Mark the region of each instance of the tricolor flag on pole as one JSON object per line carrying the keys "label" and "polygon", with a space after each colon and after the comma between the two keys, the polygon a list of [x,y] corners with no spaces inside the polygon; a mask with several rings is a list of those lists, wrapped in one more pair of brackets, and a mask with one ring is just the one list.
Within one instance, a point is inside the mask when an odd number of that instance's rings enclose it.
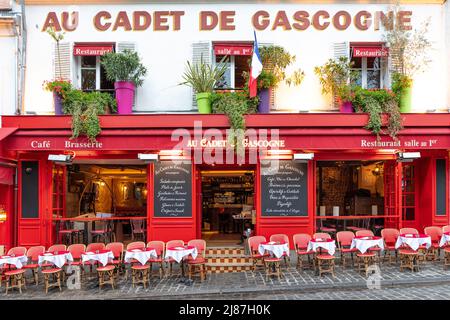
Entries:
{"label": "tricolor flag on pole", "polygon": [[256,37],[256,33],[254,30],[254,43],[253,52],[250,71],[249,84],[249,96],[254,98],[257,94],[257,78],[260,74],[262,71],[263,67],[259,53],[257,40]]}

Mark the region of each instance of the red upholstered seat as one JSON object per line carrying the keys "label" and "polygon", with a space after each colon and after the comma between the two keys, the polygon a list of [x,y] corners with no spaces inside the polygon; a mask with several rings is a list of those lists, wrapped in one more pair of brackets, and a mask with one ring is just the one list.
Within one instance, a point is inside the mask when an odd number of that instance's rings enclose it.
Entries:
{"label": "red upholstered seat", "polygon": [[42,270],[42,273],[47,274],[56,273],[62,271],[62,269],[60,268],[52,268],[50,269],[46,269]]}
{"label": "red upholstered seat", "polygon": [[21,269],[17,269],[13,270],[7,271],[4,273],[7,277],[8,276],[14,275],[21,274],[25,273],[25,270]]}
{"label": "red upholstered seat", "polygon": [[25,269],[32,269],[39,268],[39,265],[37,264],[29,264],[22,267]]}
{"label": "red upholstered seat", "polygon": [[159,258],[153,258],[148,260],[148,262],[153,263],[159,263],[163,261],[162,257],[157,257]]}
{"label": "red upholstered seat", "polygon": [[414,251],[410,249],[400,249],[399,252],[400,254],[413,255],[418,255],[418,252]]}
{"label": "red upholstered seat", "polygon": [[130,268],[137,270],[143,270],[148,269],[151,267],[148,265],[134,265]]}
{"label": "red upholstered seat", "polygon": [[343,253],[347,253],[355,252],[359,251],[355,248],[349,249],[351,248],[343,248],[339,250],[342,251]]}
{"label": "red upholstered seat", "polygon": [[191,264],[202,264],[206,262],[205,258],[201,257],[197,257],[196,259],[192,259],[188,260],[188,263]]}
{"label": "red upholstered seat", "polygon": [[97,271],[103,272],[101,271],[110,271],[115,269],[115,266],[113,265],[108,265],[103,267],[99,267],[98,266]]}
{"label": "red upholstered seat", "polygon": [[[82,261],[74,261],[70,263],[72,266],[76,266],[83,265]],[[88,263],[84,263],[85,265]]]}
{"label": "red upholstered seat", "polygon": [[264,260],[267,262],[278,262],[282,260],[279,258],[273,257],[269,257],[271,258],[265,258]]}
{"label": "red upholstered seat", "polygon": [[305,255],[314,254],[314,251],[310,250],[312,251],[307,251],[306,249],[304,250],[297,250],[296,254],[297,253],[299,255]]}
{"label": "red upholstered seat", "polygon": [[334,259],[334,256],[327,254],[321,254],[316,256],[318,257],[316,258],[320,259],[329,260]]}
{"label": "red upholstered seat", "polygon": [[374,257],[375,255],[375,253],[365,252],[367,253],[357,253],[357,257]]}
{"label": "red upholstered seat", "polygon": [[122,263],[122,260],[114,259],[113,261],[112,259],[112,264],[118,264]]}

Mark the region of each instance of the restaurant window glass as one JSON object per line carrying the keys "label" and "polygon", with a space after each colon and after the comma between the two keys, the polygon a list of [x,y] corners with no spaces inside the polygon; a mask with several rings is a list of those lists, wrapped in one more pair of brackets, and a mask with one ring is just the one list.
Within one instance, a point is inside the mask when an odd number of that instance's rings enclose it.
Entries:
{"label": "restaurant window glass", "polygon": [[380,46],[370,46],[364,47],[364,43],[356,45],[350,45],[350,59],[353,64],[353,69],[357,74],[355,83],[365,89],[380,89],[385,87],[384,81],[386,70],[385,66],[388,52],[387,49]]}
{"label": "restaurant window glass", "polygon": [[215,61],[216,65],[220,65],[220,62],[226,64],[227,68],[225,73],[223,77],[219,81],[216,86],[216,88],[221,89],[240,89],[245,87],[245,80],[242,72],[249,72],[249,56],[227,56],[224,61],[221,60],[225,57],[222,55],[215,55]]}
{"label": "restaurant window glass", "polygon": [[104,69],[100,62],[100,56],[79,56],[78,59],[80,82],[80,87],[82,91],[110,91],[114,91],[114,83],[110,81],[106,78],[106,74]]}

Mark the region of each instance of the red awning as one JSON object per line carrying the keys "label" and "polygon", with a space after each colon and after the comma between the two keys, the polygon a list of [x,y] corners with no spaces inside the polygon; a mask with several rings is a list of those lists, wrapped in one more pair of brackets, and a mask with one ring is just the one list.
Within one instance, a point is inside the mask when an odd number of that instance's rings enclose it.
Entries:
{"label": "red awning", "polygon": [[353,47],[353,57],[387,57],[389,54],[388,48],[380,47]]}
{"label": "red awning", "polygon": [[222,44],[218,44],[214,45],[214,51],[215,55],[237,55],[250,56],[253,54],[252,49],[253,49],[252,45],[240,45],[236,44],[232,45],[232,44],[228,45]]}
{"label": "red awning", "polygon": [[13,185],[13,169],[11,168],[4,167],[0,166],[0,184]]}
{"label": "red awning", "polygon": [[80,44],[76,44],[74,45],[73,54],[75,56],[100,56],[113,51],[113,45],[96,45],[94,44],[90,45]]}

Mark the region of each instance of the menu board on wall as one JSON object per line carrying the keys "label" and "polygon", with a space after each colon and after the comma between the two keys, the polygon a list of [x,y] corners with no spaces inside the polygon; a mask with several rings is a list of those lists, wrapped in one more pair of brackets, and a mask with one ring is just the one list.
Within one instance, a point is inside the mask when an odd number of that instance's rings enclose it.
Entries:
{"label": "menu board on wall", "polygon": [[307,171],[307,163],[301,163],[288,160],[279,160],[261,164],[261,212],[262,216],[286,216],[290,217],[297,216],[308,216]]}
{"label": "menu board on wall", "polygon": [[192,217],[192,181],[191,164],[183,164],[170,161],[163,161],[155,163],[154,171],[154,217]]}

